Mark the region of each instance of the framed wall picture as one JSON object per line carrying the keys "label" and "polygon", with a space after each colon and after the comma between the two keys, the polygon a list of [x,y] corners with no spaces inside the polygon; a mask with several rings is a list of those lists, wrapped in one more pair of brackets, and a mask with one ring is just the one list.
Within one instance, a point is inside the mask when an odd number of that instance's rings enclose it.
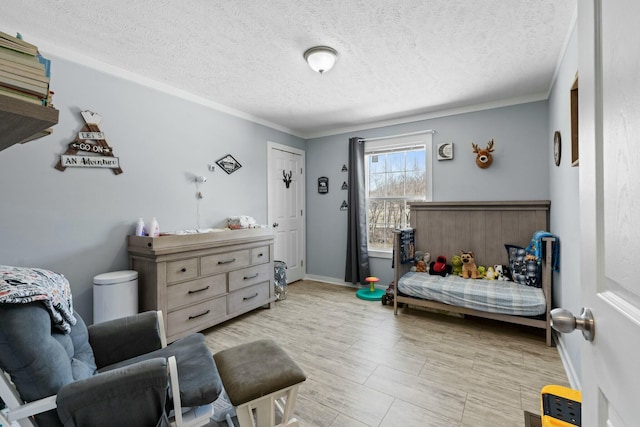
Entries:
{"label": "framed wall picture", "polygon": [[216,161],[216,164],[228,174],[230,174],[236,171],[241,168],[241,164],[230,154],[228,154]]}
{"label": "framed wall picture", "polygon": [[444,143],[438,144],[437,149],[437,159],[440,160],[452,160],[453,158],[453,142],[447,142],[449,143]]}
{"label": "framed wall picture", "polygon": [[318,193],[321,194],[327,194],[329,191],[329,178],[327,177],[319,177],[318,180]]}

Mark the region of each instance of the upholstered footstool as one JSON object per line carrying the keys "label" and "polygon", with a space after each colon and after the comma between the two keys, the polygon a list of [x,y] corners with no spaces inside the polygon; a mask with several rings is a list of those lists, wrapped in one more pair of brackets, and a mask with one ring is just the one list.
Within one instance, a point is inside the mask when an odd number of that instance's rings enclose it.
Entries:
{"label": "upholstered footstool", "polygon": [[276,425],[276,409],[282,414],[279,426],[298,426],[297,420],[292,417],[299,385],[306,380],[306,376],[299,366],[272,340],[259,340],[230,348],[216,353],[214,357],[222,383],[232,405],[236,407],[237,417],[241,427],[271,427]]}

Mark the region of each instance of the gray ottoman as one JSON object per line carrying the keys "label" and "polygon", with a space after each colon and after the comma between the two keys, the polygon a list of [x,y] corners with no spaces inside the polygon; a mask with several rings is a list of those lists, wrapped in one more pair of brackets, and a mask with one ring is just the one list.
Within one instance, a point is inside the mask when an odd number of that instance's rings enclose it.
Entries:
{"label": "gray ottoman", "polygon": [[282,413],[281,426],[298,426],[297,420],[291,418],[295,404],[299,385],[306,380],[306,376],[299,366],[272,340],[259,340],[230,348],[216,353],[214,357],[222,383],[231,403],[235,406],[238,419],[241,427],[248,427],[256,425],[263,427],[275,426],[275,415],[276,409]]}

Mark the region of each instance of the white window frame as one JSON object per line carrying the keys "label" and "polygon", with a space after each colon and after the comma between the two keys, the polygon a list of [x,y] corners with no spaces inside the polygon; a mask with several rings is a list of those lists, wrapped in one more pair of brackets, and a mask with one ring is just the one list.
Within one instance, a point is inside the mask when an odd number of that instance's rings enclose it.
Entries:
{"label": "white window frame", "polygon": [[[425,158],[426,188],[426,193],[421,201],[432,201],[433,179],[433,161],[432,138],[433,131],[426,131],[409,135],[385,138],[373,138],[365,141],[365,157],[376,152],[395,151],[404,148],[409,149],[418,146],[424,146],[426,159]],[[368,249],[368,253],[370,257],[392,259],[392,250]],[[367,206],[369,202],[369,162],[365,160],[365,175],[366,183],[365,187]],[[416,201],[416,198],[407,198],[406,200]],[[370,240],[367,235],[367,242]],[[368,211],[367,213],[367,222],[368,220]]]}

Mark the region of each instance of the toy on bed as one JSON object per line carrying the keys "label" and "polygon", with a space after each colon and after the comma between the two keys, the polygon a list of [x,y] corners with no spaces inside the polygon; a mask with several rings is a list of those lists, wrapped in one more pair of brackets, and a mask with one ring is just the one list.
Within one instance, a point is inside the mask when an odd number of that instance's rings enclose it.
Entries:
{"label": "toy on bed", "polygon": [[451,260],[452,272],[453,275],[462,276],[462,260],[459,255],[454,255]]}
{"label": "toy on bed", "polygon": [[429,274],[432,275],[438,275],[444,277],[448,276],[452,271],[452,266],[446,263],[446,257],[442,256],[438,256],[435,261],[430,263]]}
{"label": "toy on bed", "polygon": [[507,266],[502,264],[498,264],[493,266],[496,276],[496,280],[501,281],[511,281],[509,270]]}
{"label": "toy on bed", "polygon": [[487,268],[485,266],[479,265],[478,267],[477,265],[478,277],[476,278],[480,279],[484,279],[485,277],[486,272]]}
{"label": "toy on bed", "polygon": [[492,266],[488,266],[485,273],[485,278],[489,280],[494,280],[497,278],[497,274],[494,267]]}
{"label": "toy on bed", "polygon": [[461,251],[460,255],[462,262],[462,277],[466,279],[470,278],[474,279],[478,279],[478,272],[477,267],[475,263],[474,253],[471,251]]}
{"label": "toy on bed", "polygon": [[415,251],[414,261],[415,265],[411,267],[411,271],[417,272],[421,272],[425,273],[429,271],[429,262],[431,258],[430,253],[422,251]]}

